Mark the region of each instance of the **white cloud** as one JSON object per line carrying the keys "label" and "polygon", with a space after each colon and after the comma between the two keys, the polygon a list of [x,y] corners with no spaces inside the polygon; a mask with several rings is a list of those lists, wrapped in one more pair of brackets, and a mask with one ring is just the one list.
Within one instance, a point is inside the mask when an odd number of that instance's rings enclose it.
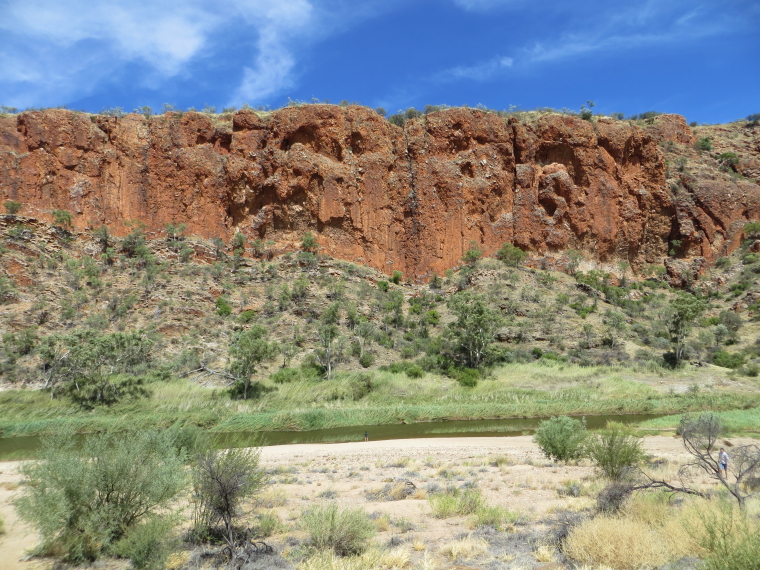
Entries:
{"label": "white cloud", "polygon": [[293,0],[289,2],[274,0],[270,2],[253,0],[245,3],[248,10],[243,10],[243,15],[253,21],[259,21],[260,33],[257,44],[258,50],[254,67],[245,67],[243,79],[233,98],[233,103],[256,102],[293,84],[292,71],[295,65],[295,58],[287,48],[286,42],[290,36],[303,30],[313,18],[313,6],[307,0]]}
{"label": "white cloud", "polygon": [[115,0],[111,1],[85,0],[70,0],[66,2],[47,0],[32,3],[21,0],[11,0],[0,20],[0,27],[23,34],[28,40],[33,38],[43,46],[52,44],[65,51],[84,41],[97,42],[110,52],[127,61],[143,60],[164,74],[171,75],[184,63],[194,56],[206,41],[209,33],[219,23],[219,17],[203,8],[199,1],[176,2],[161,0]]}
{"label": "white cloud", "polygon": [[0,72],[5,84],[0,90],[4,99],[11,98],[17,106],[36,105],[49,102],[51,97],[60,102],[68,97],[85,94],[105,79],[119,73],[125,64],[136,63],[146,65],[153,80],[170,78],[183,72],[191,62],[207,52],[229,26],[249,28],[256,47],[250,54],[251,67],[241,70],[241,93],[256,99],[274,93],[289,85],[296,58],[288,48],[288,41],[294,34],[303,33],[314,14],[310,0],[229,0],[223,3],[211,3],[199,0],[9,0],[0,9]]}

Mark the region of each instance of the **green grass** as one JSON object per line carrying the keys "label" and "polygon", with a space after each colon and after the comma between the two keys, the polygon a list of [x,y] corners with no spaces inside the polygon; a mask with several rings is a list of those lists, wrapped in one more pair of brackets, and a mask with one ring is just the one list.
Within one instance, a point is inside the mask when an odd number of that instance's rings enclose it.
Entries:
{"label": "green grass", "polygon": [[[732,434],[760,434],[760,406],[745,409],[721,411],[715,412],[721,419],[727,435]],[[677,415],[670,415],[644,422],[639,425],[640,428],[645,429],[675,430],[681,420],[682,414]]]}
{"label": "green grass", "polygon": [[[332,381],[303,380],[278,385],[265,381],[272,390],[256,400],[232,401],[223,390],[205,388],[184,379],[150,384],[151,398],[119,403],[110,407],[86,411],[63,400],[51,400],[47,393],[29,390],[0,391],[0,436],[42,435],[59,431],[64,427],[83,433],[132,426],[163,428],[176,424],[193,425],[219,432],[286,430],[310,430],[340,427],[454,420],[515,418],[557,415],[668,414],[707,410],[726,411],[735,410],[736,420],[732,420],[739,430],[757,428],[758,421],[740,410],[760,406],[760,393],[741,393],[726,391],[702,391],[692,394],[669,393],[655,389],[653,378],[670,378],[618,367],[583,367],[558,363],[549,365],[533,363],[502,366],[473,388],[462,387],[455,380],[430,374],[418,379],[389,372],[375,372],[370,393],[356,400],[347,386],[356,375],[345,374]],[[682,383],[684,372],[671,373]]]}

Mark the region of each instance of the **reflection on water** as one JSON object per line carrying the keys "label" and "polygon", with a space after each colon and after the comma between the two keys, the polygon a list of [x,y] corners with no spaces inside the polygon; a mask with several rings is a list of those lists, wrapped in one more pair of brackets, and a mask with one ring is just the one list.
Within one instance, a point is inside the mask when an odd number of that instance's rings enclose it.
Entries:
{"label": "reflection on water", "polygon": [[[250,445],[260,442],[264,445],[283,445],[301,443],[333,443],[363,440],[366,431],[370,440],[379,440],[448,437],[500,437],[532,434],[540,422],[548,418],[541,418],[485,420],[470,420],[404,424],[344,427],[309,431],[249,432],[218,433],[219,447],[238,447]],[[19,459],[33,457],[40,444],[40,436],[21,436],[23,437],[0,438],[0,459]],[[633,424],[660,417],[661,415],[640,415],[620,415],[586,416],[587,426],[590,430],[604,427],[609,420]],[[81,441],[86,435],[75,436]]]}

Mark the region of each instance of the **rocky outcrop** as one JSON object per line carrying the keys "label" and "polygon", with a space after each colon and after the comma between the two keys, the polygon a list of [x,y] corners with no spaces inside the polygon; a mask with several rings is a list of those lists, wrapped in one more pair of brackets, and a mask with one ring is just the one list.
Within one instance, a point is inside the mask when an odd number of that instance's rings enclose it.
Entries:
{"label": "rocky outcrop", "polygon": [[541,256],[578,248],[605,262],[619,258],[636,265],[663,261],[675,240],[684,240],[683,253],[713,259],[739,243],[742,221],[760,218],[760,191],[748,181],[740,205],[732,198],[684,185],[677,192],[666,181],[664,158],[657,144],[663,141],[691,144],[691,131],[681,116],[661,116],[644,130],[626,122],[600,118],[593,123],[562,115],[544,115],[526,123],[477,110],[449,109],[411,121],[403,128],[395,127],[367,108],[312,105],[283,109],[262,117],[250,110],[219,116],[190,113],[169,113],[147,119],[135,113],[119,119],[58,110],[25,113],[0,119],[0,187],[3,198],[22,201],[25,215],[47,219],[55,208],[73,212],[75,227],[106,223],[116,235],[127,232],[124,222],[141,220],[156,237],[168,222],[186,223],[190,234],[228,239],[238,230],[251,239],[273,240],[280,252],[295,248],[306,230],[317,232],[324,253],[419,278],[454,267],[473,241],[490,254],[508,241]]}

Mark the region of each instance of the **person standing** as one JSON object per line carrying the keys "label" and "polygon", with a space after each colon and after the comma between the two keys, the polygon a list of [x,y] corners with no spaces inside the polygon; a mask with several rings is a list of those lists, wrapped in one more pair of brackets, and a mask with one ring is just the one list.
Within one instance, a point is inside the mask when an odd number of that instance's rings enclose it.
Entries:
{"label": "person standing", "polygon": [[729,455],[725,452],[724,448],[720,448],[719,457],[719,470],[722,474],[725,479],[728,479],[727,470],[729,459]]}
{"label": "person standing", "polygon": [[365,431],[364,436],[364,441],[368,441],[368,431]]}

